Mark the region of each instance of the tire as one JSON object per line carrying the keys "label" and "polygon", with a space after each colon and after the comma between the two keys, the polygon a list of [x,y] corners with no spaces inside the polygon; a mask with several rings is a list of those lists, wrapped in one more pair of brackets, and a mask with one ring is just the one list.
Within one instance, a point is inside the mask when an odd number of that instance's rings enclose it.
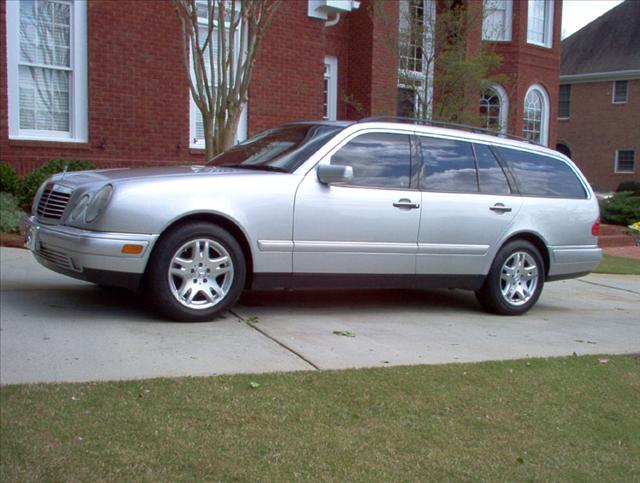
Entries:
{"label": "tire", "polygon": [[150,259],[146,276],[145,293],[147,301],[163,315],[175,321],[194,322],[209,321],[219,316],[234,304],[242,292],[246,276],[246,262],[238,242],[224,229],[214,224],[203,222],[193,222],[179,227],[163,236],[158,242]]}
{"label": "tire", "polygon": [[501,315],[521,315],[527,312],[537,301],[541,294],[544,283],[545,268],[541,255],[535,246],[524,240],[515,240],[503,246],[496,256],[489,272],[481,289],[476,292],[476,297],[482,306],[489,311]]}

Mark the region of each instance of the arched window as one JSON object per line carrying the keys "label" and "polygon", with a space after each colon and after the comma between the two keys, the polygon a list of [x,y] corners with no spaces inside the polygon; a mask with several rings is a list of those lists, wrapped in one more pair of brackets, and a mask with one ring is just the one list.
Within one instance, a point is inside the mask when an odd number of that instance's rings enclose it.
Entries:
{"label": "arched window", "polygon": [[549,99],[545,89],[540,85],[534,84],[528,90],[524,100],[524,120],[523,135],[524,137],[540,144],[547,145],[548,141],[549,111]]}
{"label": "arched window", "polygon": [[508,109],[508,97],[505,90],[500,85],[495,85],[486,89],[482,94],[480,100],[480,115],[483,127],[503,133],[507,133]]}

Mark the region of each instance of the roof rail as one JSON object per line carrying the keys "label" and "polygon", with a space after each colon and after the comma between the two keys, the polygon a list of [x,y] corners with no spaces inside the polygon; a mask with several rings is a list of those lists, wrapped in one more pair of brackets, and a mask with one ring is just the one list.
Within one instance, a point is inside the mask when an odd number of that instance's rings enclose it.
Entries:
{"label": "roof rail", "polygon": [[395,116],[371,116],[359,120],[357,123],[376,122],[396,122],[416,124],[437,127],[463,130],[479,134],[483,134],[520,141],[539,146],[546,147],[546,146],[526,138],[509,134],[497,132],[493,130],[469,125],[422,119],[418,118]]}

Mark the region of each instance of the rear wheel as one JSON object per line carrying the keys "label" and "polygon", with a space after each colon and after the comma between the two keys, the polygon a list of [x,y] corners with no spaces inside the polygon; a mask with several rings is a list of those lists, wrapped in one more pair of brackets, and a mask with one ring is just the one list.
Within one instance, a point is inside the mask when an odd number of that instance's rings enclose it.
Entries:
{"label": "rear wheel", "polygon": [[536,302],[541,294],[544,282],[544,265],[539,252],[535,246],[525,240],[516,240],[504,246],[498,253],[482,287],[476,294],[478,301],[489,311],[503,315],[521,315],[528,311]]}
{"label": "rear wheel", "polygon": [[244,286],[246,274],[246,265],[242,251],[238,243],[227,231],[216,225],[202,222],[194,222],[180,227],[161,238],[149,263],[146,288],[147,299],[163,314],[172,319],[179,321],[208,321],[218,316],[229,308],[238,298]]}

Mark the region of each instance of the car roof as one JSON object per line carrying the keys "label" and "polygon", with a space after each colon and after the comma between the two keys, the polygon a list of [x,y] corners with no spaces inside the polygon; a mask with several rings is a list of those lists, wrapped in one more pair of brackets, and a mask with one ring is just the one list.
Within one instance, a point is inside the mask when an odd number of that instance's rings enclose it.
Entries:
{"label": "car roof", "polygon": [[307,125],[332,126],[343,129],[352,126],[362,126],[363,128],[394,129],[410,130],[417,133],[449,137],[483,143],[532,151],[556,157],[565,158],[561,153],[545,146],[529,140],[496,132],[472,126],[442,123],[435,121],[416,120],[415,122],[409,122],[405,119],[399,122],[386,119],[394,119],[383,117],[377,118],[366,118],[358,121],[340,120],[333,121],[329,120],[304,120],[286,123],[290,125]]}
{"label": "car roof", "polygon": [[328,126],[332,126],[344,128],[356,123],[356,121],[352,121],[342,120],[338,121],[326,120],[301,120],[299,121],[288,122],[286,125],[309,125]]}

